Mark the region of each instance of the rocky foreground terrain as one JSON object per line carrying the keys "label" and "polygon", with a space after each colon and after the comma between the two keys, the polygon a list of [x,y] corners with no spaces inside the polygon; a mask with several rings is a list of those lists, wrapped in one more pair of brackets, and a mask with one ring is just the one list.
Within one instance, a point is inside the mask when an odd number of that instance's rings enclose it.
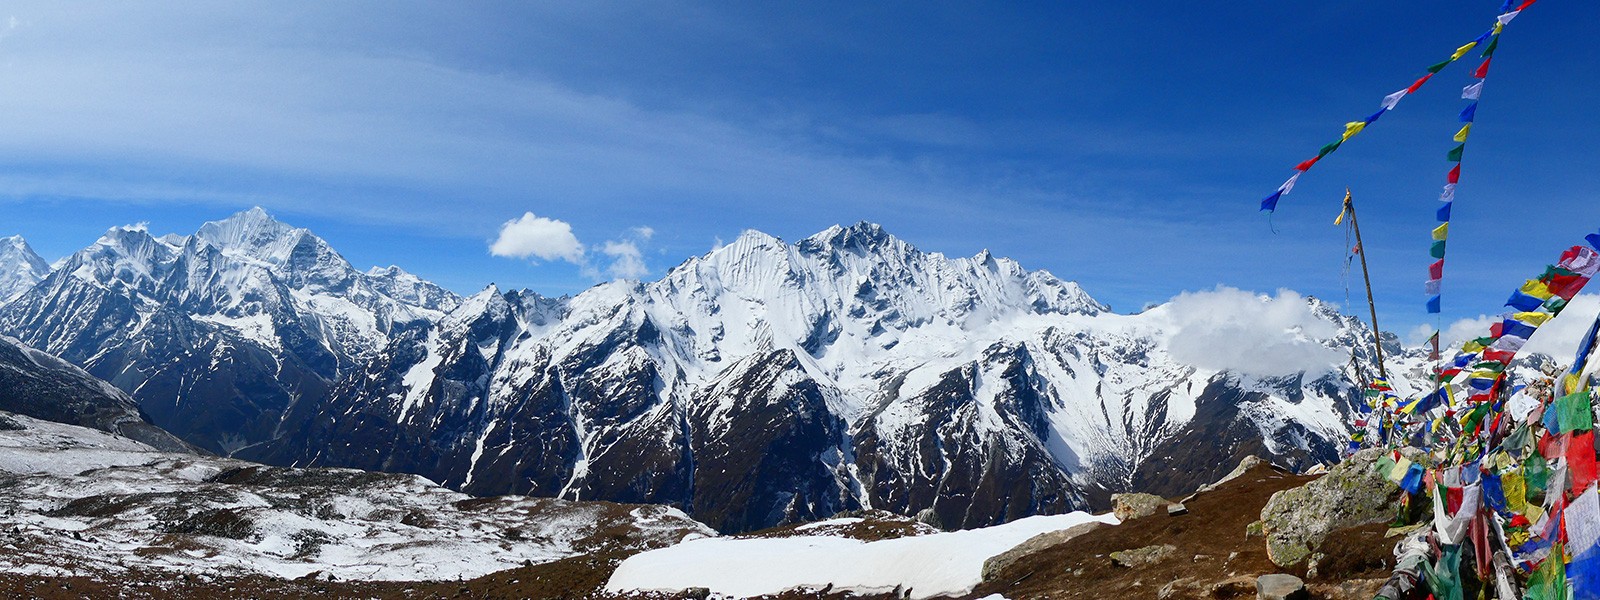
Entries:
{"label": "rocky foreground terrain", "polygon": [[[23,598],[676,598],[721,597],[715,581],[652,593],[618,589],[613,574],[630,556],[718,535],[673,508],[516,497],[472,499],[417,477],[339,469],[286,469],[220,458],[168,453],[113,434],[3,413],[0,427],[0,596]],[[1362,454],[1322,476],[1289,474],[1256,459],[1246,460],[1229,478],[1185,499],[1136,494],[1116,498],[1116,526],[1094,520],[1012,539],[981,564],[981,581],[966,592],[933,596],[914,587],[866,592],[845,582],[804,586],[762,598],[1189,598],[1254,598],[1261,575],[1286,574],[1305,580],[1310,599],[1369,599],[1392,567],[1394,538],[1386,528],[1399,494],[1369,471],[1373,457]],[[818,523],[766,529],[728,540],[786,540],[804,545],[857,543],[957,535],[890,513],[869,510]],[[992,542],[1001,528],[1026,526],[1027,522],[959,533],[962,547]],[[729,557],[711,556],[712,572]]]}

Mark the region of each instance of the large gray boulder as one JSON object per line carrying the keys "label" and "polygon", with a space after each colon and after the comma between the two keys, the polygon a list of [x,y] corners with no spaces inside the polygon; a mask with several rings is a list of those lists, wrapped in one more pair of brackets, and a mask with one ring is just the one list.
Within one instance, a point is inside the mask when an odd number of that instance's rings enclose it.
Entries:
{"label": "large gray boulder", "polygon": [[1005,552],[987,559],[984,563],[982,573],[984,580],[988,581],[1021,558],[1066,542],[1091,531],[1110,526],[1098,521],[1090,521],[1061,530],[1042,533]]}
{"label": "large gray boulder", "polygon": [[[1302,563],[1336,530],[1389,521],[1396,513],[1402,492],[1397,486],[1374,472],[1373,467],[1386,451],[1379,449],[1366,449],[1358,452],[1342,462],[1325,475],[1303,486],[1275,493],[1263,509],[1261,515],[1261,530],[1266,538],[1269,558],[1278,566],[1287,567]],[[1419,452],[1413,459],[1424,458]]]}
{"label": "large gray boulder", "polygon": [[1124,521],[1154,515],[1165,508],[1168,504],[1167,500],[1159,496],[1145,493],[1120,493],[1112,495],[1113,513],[1119,521]]}

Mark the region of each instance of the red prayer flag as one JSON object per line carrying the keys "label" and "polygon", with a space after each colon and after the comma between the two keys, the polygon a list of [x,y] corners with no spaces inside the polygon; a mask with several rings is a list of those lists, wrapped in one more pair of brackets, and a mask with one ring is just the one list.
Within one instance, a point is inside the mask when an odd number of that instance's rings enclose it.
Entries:
{"label": "red prayer flag", "polygon": [[1322,158],[1320,156],[1312,158],[1301,163],[1294,168],[1298,171],[1303,172],[1308,170]]}
{"label": "red prayer flag", "polygon": [[1423,76],[1407,88],[1407,93],[1414,93],[1434,75],[1431,73]]}
{"label": "red prayer flag", "polygon": [[1587,283],[1588,279],[1580,275],[1552,275],[1546,283],[1551,292],[1562,299],[1570,301]]}
{"label": "red prayer flag", "polygon": [[1499,338],[1503,336],[1504,326],[1503,322],[1498,322],[1490,326],[1490,337]]}
{"label": "red prayer flag", "polygon": [[1509,364],[1515,357],[1515,352],[1499,350],[1486,349],[1483,354],[1484,361],[1492,361],[1504,364]]}
{"label": "red prayer flag", "polygon": [[1574,495],[1585,490],[1597,480],[1596,469],[1596,457],[1594,445],[1593,431],[1574,432],[1568,445],[1566,453],[1569,471],[1572,479],[1572,486],[1570,490]]}
{"label": "red prayer flag", "polygon": [[1518,11],[1525,9],[1535,3],[1538,0],[1527,0],[1517,8]]}
{"label": "red prayer flag", "polygon": [[1446,514],[1453,516],[1458,512],[1461,506],[1463,497],[1463,489],[1459,487],[1447,487],[1445,496],[1446,504]]}
{"label": "red prayer flag", "polygon": [[[1538,448],[1541,456],[1548,461],[1553,461],[1565,454],[1568,440],[1572,437],[1571,433],[1558,435],[1552,435],[1547,432],[1541,438],[1538,443]],[[1549,406],[1545,410],[1552,410]]]}
{"label": "red prayer flag", "polygon": [[1473,74],[1473,77],[1480,79],[1486,78],[1492,57],[1485,60],[1477,69]]}
{"label": "red prayer flag", "polygon": [[1437,280],[1442,279],[1442,275],[1444,263],[1443,259],[1441,259],[1431,264],[1429,268],[1430,280]]}
{"label": "red prayer flag", "polygon": [[1452,184],[1458,184],[1461,170],[1461,166],[1459,163],[1448,173],[1448,182]]}

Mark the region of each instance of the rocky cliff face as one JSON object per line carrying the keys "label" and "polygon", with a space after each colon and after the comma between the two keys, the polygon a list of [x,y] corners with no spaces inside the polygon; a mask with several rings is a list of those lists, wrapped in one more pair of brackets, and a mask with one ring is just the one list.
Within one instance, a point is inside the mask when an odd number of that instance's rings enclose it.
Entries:
{"label": "rocky cliff face", "polygon": [[122,391],[57,358],[23,345],[12,338],[0,335],[0,411],[118,434],[167,452],[190,452],[194,449],[147,421],[135,402]]}

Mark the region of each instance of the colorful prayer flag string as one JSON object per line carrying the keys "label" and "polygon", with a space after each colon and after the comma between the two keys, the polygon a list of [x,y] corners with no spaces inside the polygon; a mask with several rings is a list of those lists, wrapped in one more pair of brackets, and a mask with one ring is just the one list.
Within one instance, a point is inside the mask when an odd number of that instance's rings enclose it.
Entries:
{"label": "colorful prayer flag string", "polygon": [[[1302,162],[1296,166],[1290,178],[1261,202],[1261,210],[1271,212],[1275,210],[1280,199],[1291,192],[1301,176],[1322,159],[1338,149],[1346,142],[1375,122],[1387,112],[1394,109],[1404,97],[1417,91],[1433,76],[1481,44],[1488,43],[1488,50],[1491,54],[1496,45],[1496,36],[1522,11],[1538,0],[1526,0],[1515,8],[1498,16],[1494,25],[1475,39],[1459,47],[1445,60],[1430,66],[1425,74],[1407,87],[1384,97],[1380,104],[1380,109],[1364,119],[1347,123],[1340,139],[1323,146],[1315,156]],[[1475,73],[1487,73],[1488,63],[1487,59]]]}
{"label": "colorful prayer flag string", "polygon": [[[1462,99],[1469,101],[1460,114],[1461,127],[1451,138],[1456,144],[1447,154],[1446,158],[1453,164],[1440,197],[1442,204],[1435,214],[1440,224],[1432,232],[1432,244],[1430,255],[1435,259],[1429,267],[1429,278],[1425,283],[1426,309],[1429,314],[1442,314],[1442,278],[1450,224],[1465,148],[1476,118],[1476,114],[1492,57],[1498,46],[1504,23],[1498,19],[1480,56],[1483,60],[1480,66],[1472,75],[1475,81],[1463,88]],[[1452,59],[1459,59],[1479,44],[1475,42],[1460,47]]]}

